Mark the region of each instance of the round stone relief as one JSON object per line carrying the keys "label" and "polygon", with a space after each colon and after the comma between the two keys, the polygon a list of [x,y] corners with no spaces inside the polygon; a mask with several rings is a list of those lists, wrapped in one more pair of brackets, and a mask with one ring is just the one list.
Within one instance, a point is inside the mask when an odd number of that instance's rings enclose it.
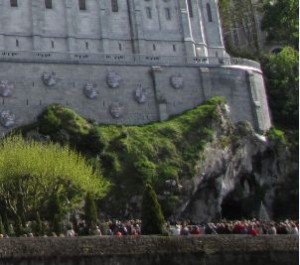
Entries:
{"label": "round stone relief", "polygon": [[134,92],[134,99],[140,104],[142,104],[147,102],[147,89],[142,87],[142,85],[139,85]]}
{"label": "round stone relief", "polygon": [[110,114],[111,114],[113,118],[119,118],[123,115],[124,109],[124,105],[119,102],[115,102],[111,104],[109,108]]}
{"label": "round stone relief", "polygon": [[4,110],[0,112],[0,122],[3,127],[8,128],[14,125],[15,123],[15,115],[11,113],[11,112],[7,110]]}
{"label": "round stone relief", "polygon": [[178,89],[180,89],[184,87],[184,80],[182,76],[180,75],[173,75],[175,76],[171,76],[170,81],[171,84],[173,88]]}
{"label": "round stone relief", "polygon": [[57,82],[56,78],[56,74],[54,72],[48,73],[50,72],[44,72],[41,77],[43,82],[46,86],[51,87],[55,86]]}
{"label": "round stone relief", "polygon": [[84,87],[83,92],[85,96],[89,99],[96,99],[98,96],[98,91],[96,89],[96,84],[91,83],[87,83]]}
{"label": "round stone relief", "polygon": [[117,73],[113,71],[112,71],[107,74],[107,83],[109,87],[113,88],[117,88],[119,87],[121,82],[122,82],[122,77]]}
{"label": "round stone relief", "polygon": [[0,83],[0,96],[5,97],[10,97],[13,93],[14,86],[11,84],[9,84],[7,80],[1,80]]}

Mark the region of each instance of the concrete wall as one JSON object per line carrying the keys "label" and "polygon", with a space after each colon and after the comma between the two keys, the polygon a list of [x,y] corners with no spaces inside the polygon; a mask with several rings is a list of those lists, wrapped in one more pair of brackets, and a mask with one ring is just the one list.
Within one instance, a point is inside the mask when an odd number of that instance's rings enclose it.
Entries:
{"label": "concrete wall", "polygon": [[[10,111],[15,117],[15,127],[33,122],[41,111],[48,105],[54,103],[59,103],[70,107],[86,118],[94,120],[99,123],[118,124],[143,124],[159,120],[163,120],[171,116],[193,108],[212,96],[224,96],[228,101],[231,111],[231,115],[234,121],[250,121],[258,131],[264,131],[271,126],[262,75],[258,70],[246,70],[240,67],[233,68],[229,66],[217,67],[158,66],[126,65],[104,65],[33,63],[1,62],[0,67],[0,81],[7,81],[12,87],[12,95],[8,97],[0,96],[0,111]],[[84,88],[88,83],[92,84],[98,97],[94,99],[90,99],[84,95]],[[43,73],[53,74],[57,84],[48,87],[42,80]],[[109,74],[115,74],[119,79],[118,87],[114,88],[110,87],[107,80]],[[121,116],[117,118],[111,114],[111,106],[116,103],[120,103]],[[145,93],[144,102],[140,103],[135,99],[138,92]],[[172,78],[179,81],[177,89],[172,82]],[[7,131],[11,128],[5,128],[0,125],[2,132]]]}
{"label": "concrete wall", "polygon": [[166,265],[164,264],[175,265],[183,264],[198,265],[270,265],[297,265],[299,252],[298,246],[299,242],[297,236],[286,235],[274,236],[259,236],[255,237],[247,235],[216,235],[218,236],[176,237],[133,237],[129,236],[123,237],[100,237],[64,238],[22,238],[0,239],[0,265],[78,265],[94,265],[98,264],[105,265],[115,265],[113,264],[126,265]]}

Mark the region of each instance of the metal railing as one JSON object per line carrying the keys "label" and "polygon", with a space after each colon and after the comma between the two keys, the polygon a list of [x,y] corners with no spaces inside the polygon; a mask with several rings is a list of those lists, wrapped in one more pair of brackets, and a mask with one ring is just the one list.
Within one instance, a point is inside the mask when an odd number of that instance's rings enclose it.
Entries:
{"label": "metal railing", "polygon": [[201,66],[214,65],[244,65],[260,69],[260,64],[257,62],[241,58],[219,57],[188,57],[170,56],[148,55],[109,54],[93,53],[56,52],[30,51],[0,51],[0,61],[5,62],[22,62],[55,63],[80,64],[96,64],[131,65],[188,65],[192,66],[197,65]]}

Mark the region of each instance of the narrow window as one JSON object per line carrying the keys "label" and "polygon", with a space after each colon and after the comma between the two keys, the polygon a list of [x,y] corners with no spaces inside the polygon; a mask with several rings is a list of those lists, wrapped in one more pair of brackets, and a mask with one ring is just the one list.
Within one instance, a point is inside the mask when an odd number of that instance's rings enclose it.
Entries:
{"label": "narrow window", "polygon": [[167,20],[171,20],[171,13],[170,8],[165,8],[165,15]]}
{"label": "narrow window", "polygon": [[173,44],[173,52],[176,52],[176,46],[177,45]]}
{"label": "narrow window", "polygon": [[112,12],[118,12],[119,11],[118,0],[111,0],[112,10]]}
{"label": "narrow window", "polygon": [[153,44],[153,51],[156,51],[156,46],[157,45]]}
{"label": "narrow window", "polygon": [[82,10],[86,10],[86,1],[84,0],[79,0],[79,9]]}
{"label": "narrow window", "polygon": [[20,40],[16,39],[16,47],[19,47],[19,41]]}
{"label": "narrow window", "polygon": [[52,0],[45,0],[45,5],[46,9],[52,9]]}
{"label": "narrow window", "polygon": [[148,19],[152,19],[152,11],[151,7],[146,7],[146,14]]}
{"label": "narrow window", "polygon": [[122,45],[123,44],[119,43],[119,50],[122,51]]}
{"label": "narrow window", "polygon": [[55,47],[54,41],[51,41],[51,46],[53,50]]}
{"label": "narrow window", "polygon": [[87,51],[89,48],[89,43],[87,42],[85,42],[85,47]]}
{"label": "narrow window", "polygon": [[18,3],[17,0],[10,0],[10,3],[11,7],[18,7]]}
{"label": "narrow window", "polygon": [[193,16],[193,13],[192,4],[191,0],[187,0],[188,6],[189,15],[192,19]]}
{"label": "narrow window", "polygon": [[209,3],[206,4],[207,11],[208,21],[210,22],[214,21],[212,19],[211,7]]}

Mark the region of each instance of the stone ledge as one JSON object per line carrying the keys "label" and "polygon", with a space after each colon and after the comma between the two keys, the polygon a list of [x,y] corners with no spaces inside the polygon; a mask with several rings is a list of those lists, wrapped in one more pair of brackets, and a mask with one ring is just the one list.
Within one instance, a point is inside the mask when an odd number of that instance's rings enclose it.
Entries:
{"label": "stone ledge", "polygon": [[9,238],[0,240],[0,259],[19,259],[23,258],[27,259],[59,257],[63,258],[70,257],[107,256],[141,255],[162,254],[191,254],[196,253],[202,255],[212,255],[242,253],[298,253],[299,240],[297,236],[287,235],[268,236],[230,235],[203,235],[201,236],[191,236],[187,237],[179,236],[172,236],[168,237],[160,236],[137,236],[139,237],[130,236],[118,237],[114,236],[92,237],[58,238]]}

